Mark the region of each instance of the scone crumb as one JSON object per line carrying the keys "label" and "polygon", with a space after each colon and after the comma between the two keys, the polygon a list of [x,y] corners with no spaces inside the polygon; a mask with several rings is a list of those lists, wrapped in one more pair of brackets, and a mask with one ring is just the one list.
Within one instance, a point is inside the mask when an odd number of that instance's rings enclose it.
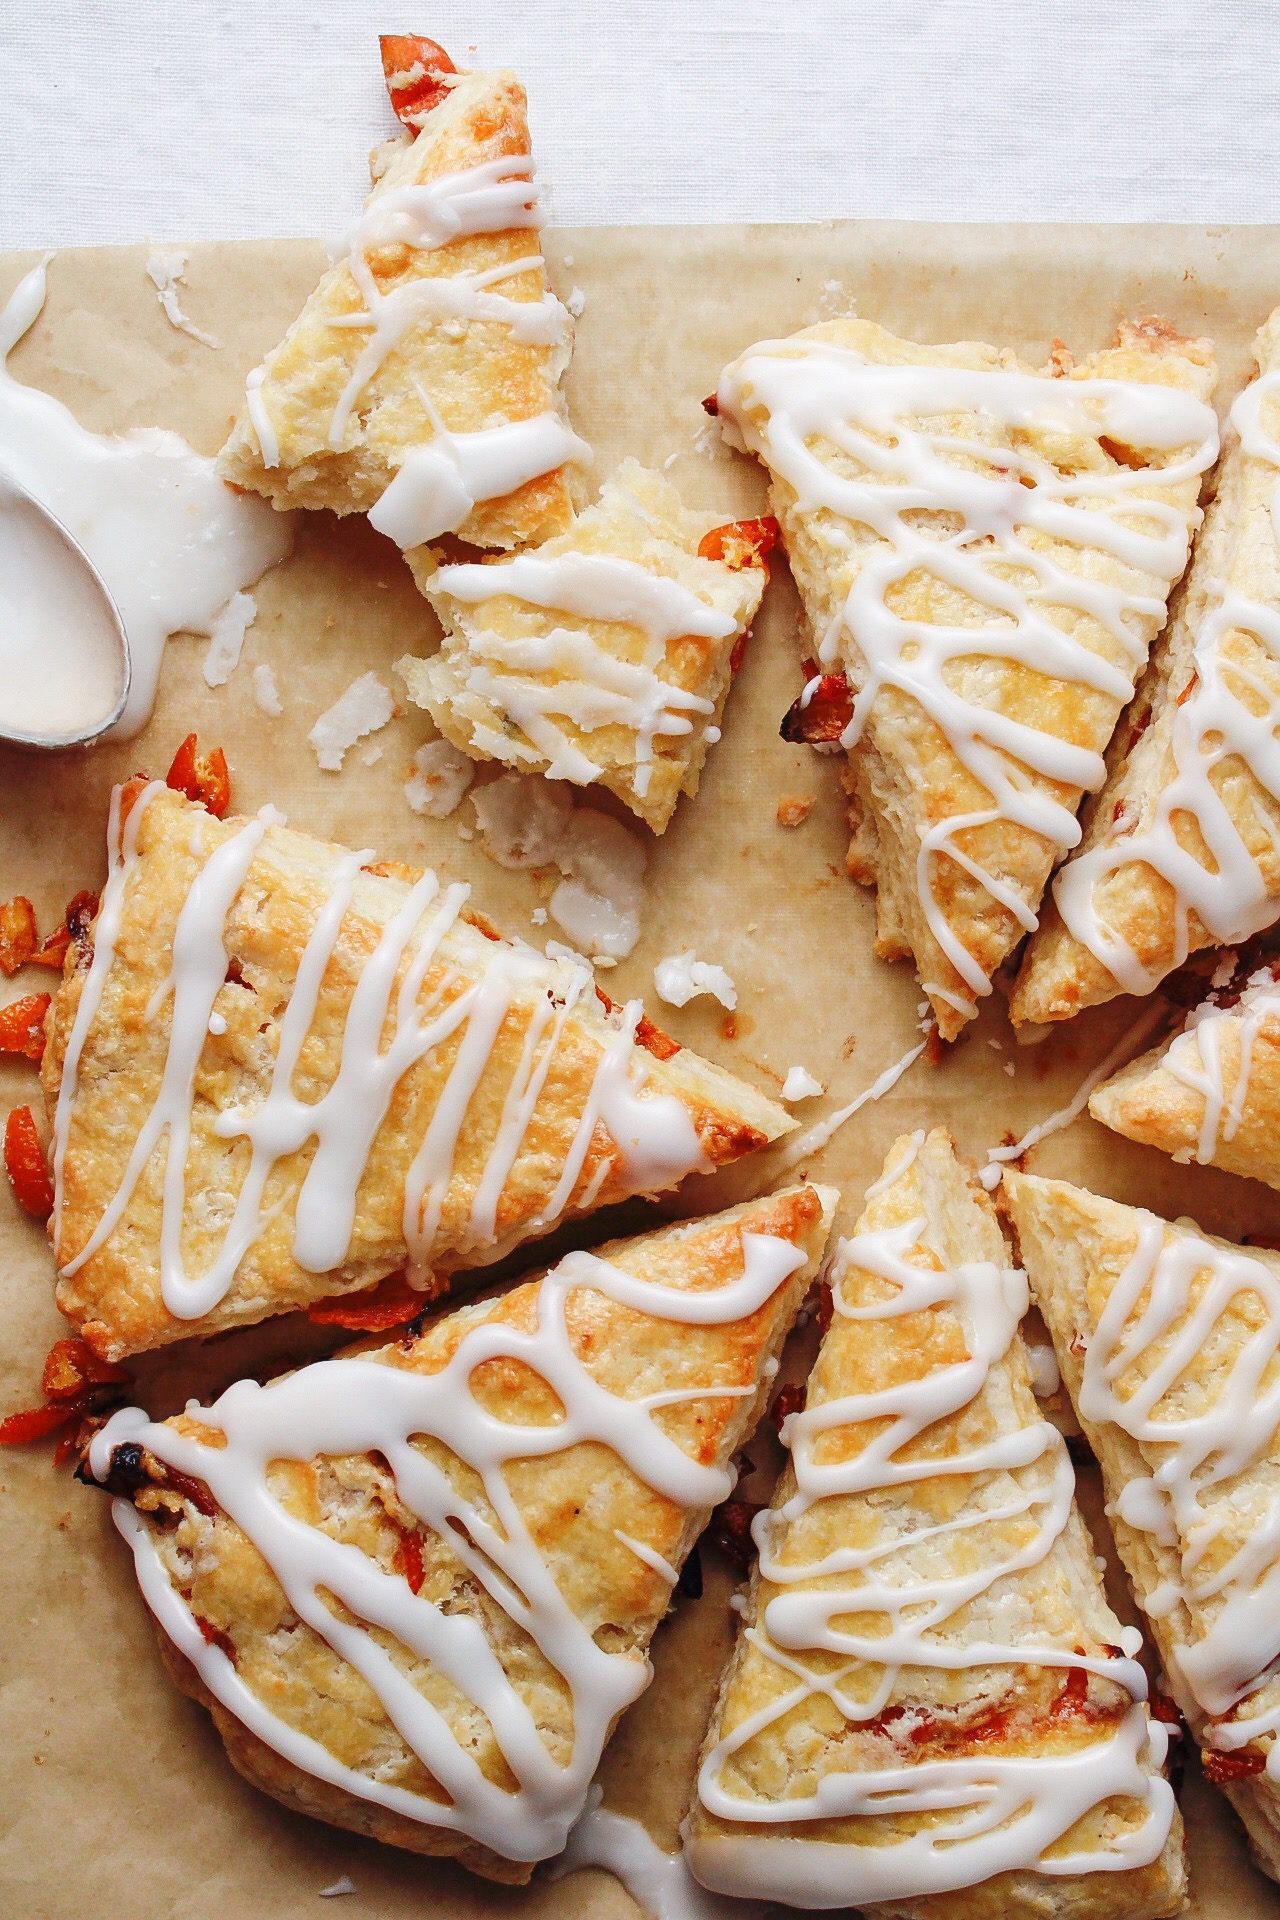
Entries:
{"label": "scone crumb", "polygon": [[209,642],[202,668],[204,680],[212,690],[225,685],[239,664],[246,634],[256,617],[257,607],[254,596],[242,590],[233,594],[214,619],[209,631]]}
{"label": "scone crumb", "polygon": [[253,697],[260,710],[272,717],[280,717],[284,711],[273,670],[268,664],[258,664],[253,671]]}
{"label": "scone crumb", "polygon": [[352,683],[336,702],[319,717],[308,735],[308,740],[315,752],[319,766],[324,770],[337,771],[341,769],[346,752],[362,738],[386,725],[395,714],[395,701],[390,691],[373,672],[366,672]]}
{"label": "scone crumb", "polygon": [[472,797],[483,843],[489,855],[503,867],[533,869],[555,865],[563,877],[548,902],[549,912],[581,950],[616,960],[628,956],[638,940],[647,850],[639,838],[618,820],[587,805],[576,805],[571,790],[542,776],[508,773],[480,787]]}
{"label": "scone crumb", "polygon": [[417,749],[403,788],[409,808],[417,814],[433,818],[445,818],[457,809],[470,786],[475,770],[475,764],[449,741],[438,739],[426,743]]}
{"label": "scone crumb", "polygon": [[810,793],[788,793],[781,796],[777,802],[776,817],[779,825],[785,828],[795,828],[802,824],[809,816],[815,804],[816,796]]}

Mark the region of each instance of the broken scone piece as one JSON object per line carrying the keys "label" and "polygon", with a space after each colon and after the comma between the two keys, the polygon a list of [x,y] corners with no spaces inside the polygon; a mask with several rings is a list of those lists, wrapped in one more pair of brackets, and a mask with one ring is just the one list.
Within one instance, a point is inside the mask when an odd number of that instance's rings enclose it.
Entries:
{"label": "broken scone piece", "polygon": [[1225,1006],[1212,997],[1191,1014],[1181,1032],[1135,1059],[1096,1088],[1089,1100],[1092,1116],[1122,1135],[1170,1154],[1176,1160],[1210,1164],[1280,1187],[1280,983],[1272,966],[1251,973]]}
{"label": "broken scone piece", "polygon": [[493,1879],[525,1883],[535,1862],[559,1851],[584,1804],[612,1725],[652,1677],[646,1651],[698,1532],[733,1485],[732,1457],[749,1439],[771,1391],[779,1353],[822,1255],[836,1193],[807,1185],[563,1260],[540,1279],[406,1332],[392,1344],[309,1366],[265,1386],[242,1379],[212,1405],[155,1425],[138,1408],[120,1412],[92,1440],[89,1471],[121,1497],[114,1510],[176,1681],[209,1708],[237,1770],[288,1806],[418,1853],[450,1855]]}
{"label": "broken scone piece", "polygon": [[768,579],[767,554],[777,531],[771,521],[718,522],[715,516],[686,509],[670,481],[628,460],[571,529],[532,553],[489,562],[432,568],[429,558],[413,569],[444,627],[444,644],[433,658],[399,663],[410,692],[451,742],[474,756],[582,785],[597,783],[609,789],[657,833],[664,830],[682,793],[695,793],[709,745],[717,738],[733,671]]}
{"label": "broken scone piece", "polygon": [[1201,1746],[1204,1770],[1236,1806],[1262,1869],[1280,1878],[1280,1406],[1280,1256],[1242,1248],[1056,1181],[1006,1172],[1005,1189],[1022,1256],[1083,1430],[1101,1466],[1116,1545],[1159,1648],[1176,1700]]}
{"label": "broken scone piece", "polygon": [[[557,387],[570,355],[572,328],[567,312],[548,290],[523,88],[511,72],[459,73],[435,43],[395,36],[383,59],[410,136],[394,147],[340,258],[326,272],[281,344],[249,375],[245,405],[218,460],[223,479],[265,495],[277,505],[362,513],[406,550],[453,531],[473,544],[509,548],[559,533],[573,518],[569,463],[590,458],[587,448],[569,428]],[[407,103],[403,80],[418,67]]]}
{"label": "broken scone piece", "polygon": [[1010,352],[975,343],[929,346],[899,339],[868,321],[839,318],[749,349],[723,374],[716,405],[731,443],[757,456],[771,472],[771,497],[811,627],[816,658],[807,687],[783,726],[786,738],[841,743],[849,750],[853,832],[849,871],[877,889],[878,951],[886,958],[912,957],[944,1038],[956,1036],[1035,917],[1054,863],[1078,841],[1077,806],[1106,777],[1103,755],[1165,617],[1166,598],[1184,569],[1203,476],[1217,452],[1213,349],[1150,319],[1122,327],[1115,345],[1075,365],[1060,351],[1048,373],[1035,373]]}
{"label": "broken scone piece", "polygon": [[1146,994],[1197,949],[1242,942],[1273,923],[1280,912],[1280,558],[1275,507],[1280,478],[1280,315],[1279,309],[1262,328],[1255,346],[1259,375],[1232,406],[1216,488],[1183,594],[1125,725],[1124,748],[1088,816],[1082,844],[1054,880],[1052,903],[1027,949],[1010,1006],[1015,1023],[1056,1022],[1123,993]]}
{"label": "broken scone piece", "polygon": [[288,830],[273,809],[221,821],[158,782],[133,782],[116,793],[109,832],[110,877],[86,943],[73,945],[50,1014],[42,1072],[53,1137],[55,1208],[50,1230],[59,1271],[58,1303],[99,1353],[113,1359],[195,1333],[207,1334],[366,1288],[406,1266],[413,1284],[439,1292],[458,1268],[484,1266],[566,1218],[727,1162],[794,1127],[782,1108],[651,1028],[638,1001],[616,1008],[599,993],[586,963],[506,940],[467,910],[468,889]]}
{"label": "broken scone piece", "polygon": [[840,1243],[832,1267],[832,1314],[801,1412],[785,1430],[792,1463],[755,1535],[761,1555],[703,1755],[686,1841],[694,1875],[718,1891],[810,1908],[855,1908],[904,1920],[1040,1920],[1059,1915],[1149,1920],[1180,1912],[1186,1894],[1180,1818],[1161,1768],[1168,1737],[1148,1715],[1137,1633],[1122,1628],[1105,1600],[1091,1540],[1074,1502],[1074,1473],[1058,1429],[1041,1417],[1018,1324],[1028,1301],[989,1202],[940,1130],[898,1140],[851,1239]]}

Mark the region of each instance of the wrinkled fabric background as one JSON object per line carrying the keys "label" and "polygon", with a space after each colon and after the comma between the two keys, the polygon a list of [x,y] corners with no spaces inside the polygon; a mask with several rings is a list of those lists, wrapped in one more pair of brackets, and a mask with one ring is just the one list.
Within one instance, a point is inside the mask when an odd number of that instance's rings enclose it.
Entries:
{"label": "wrinkled fabric background", "polygon": [[0,244],[5,247],[337,234],[347,224],[368,147],[391,128],[374,42],[379,28],[430,32],[459,63],[514,66],[529,88],[536,149],[557,225],[891,217],[939,220],[1265,221],[1280,213],[1280,69],[1275,60],[1275,0],[716,0],[472,0],[374,6],[362,0],[53,0],[0,6]]}

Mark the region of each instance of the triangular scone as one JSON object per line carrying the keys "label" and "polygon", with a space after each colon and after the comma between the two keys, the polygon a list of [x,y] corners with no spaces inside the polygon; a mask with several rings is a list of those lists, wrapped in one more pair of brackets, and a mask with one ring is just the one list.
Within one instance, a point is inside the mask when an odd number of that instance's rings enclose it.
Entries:
{"label": "triangular scone", "polygon": [[546,1275],[481,1306],[465,1307],[386,1347],[310,1366],[265,1387],[241,1380],[209,1409],[153,1426],[137,1408],[118,1414],[92,1442],[91,1473],[123,1495],[116,1512],[175,1679],[211,1710],[237,1770],[291,1807],[421,1853],[454,1855],[496,1880],[527,1881],[533,1863],[562,1849],[617,1716],[649,1683],[648,1647],[693,1541],[734,1482],[730,1464],[768,1401],[779,1351],[819,1263],[836,1194],[802,1185],[715,1216],[566,1257]]}
{"label": "triangular scone", "polygon": [[1118,1551],[1155,1637],[1177,1701],[1201,1745],[1206,1772],[1234,1802],[1265,1872],[1280,1878],[1280,1678],[1275,1671],[1280,1660],[1280,1256],[1240,1248],[1059,1182],[1006,1172],[1005,1190],[1034,1295],[1051,1332],[1064,1381],[1102,1471]]}
{"label": "triangular scone", "polygon": [[1197,948],[1237,944],[1272,923],[1280,912],[1280,557],[1273,511],[1280,473],[1280,308],[1260,331],[1255,348],[1260,375],[1233,404],[1217,485],[1183,593],[1119,739],[1124,748],[1087,817],[1082,845],[1057,875],[1041,928],[1028,945],[1010,1007],[1016,1024],[1057,1021],[1123,993],[1147,993]]}
{"label": "triangular scone", "polygon": [[51,1232],[60,1274],[58,1304],[110,1358],[265,1317],[369,1286],[407,1263],[415,1283],[438,1292],[455,1269],[485,1265],[564,1218],[735,1159],[794,1125],[777,1105],[649,1027],[638,1001],[621,1010],[599,996],[588,967],[507,941],[464,911],[468,891],[286,829],[273,812],[222,822],[156,782],[113,807],[110,878],[88,947],[73,947],[52,1009],[42,1073],[54,1139],[56,1203]]}
{"label": "triangular scone", "polygon": [[666,478],[628,460],[569,531],[531,553],[493,562],[413,569],[445,628],[443,646],[433,658],[400,662],[410,692],[449,740],[469,754],[582,785],[597,783],[609,789],[657,833],[664,830],[682,793],[696,792],[706,752],[718,733],[738,648],[758,608],[768,576],[764,552],[773,529],[770,522],[722,523],[715,515],[687,510]]}
{"label": "triangular scone", "polygon": [[971,1019],[997,968],[1032,926],[1053,864],[1076,842],[1079,799],[1104,781],[1103,753],[1164,619],[1166,597],[1184,569],[1203,474],[1217,451],[1216,419],[1206,403],[1216,377],[1212,349],[1151,320],[1122,328],[1115,346],[1073,367],[1060,351],[1050,374],[1036,374],[1009,353],[975,343],[922,346],[850,317],[750,348],[723,375],[717,404],[732,441],[763,460],[821,668],[790,718],[788,737],[839,738],[850,750],[855,816],[850,871],[877,889],[881,951],[889,958],[911,953],[945,1038]]}
{"label": "triangular scone", "polygon": [[570,355],[572,322],[549,290],[541,253],[524,89],[509,71],[456,75],[416,136],[395,147],[341,258],[326,272],[284,339],[249,377],[246,403],[218,460],[224,479],[268,496],[277,506],[364,512],[405,549],[452,531],[474,544],[509,548],[557,534],[572,521],[568,462],[589,456],[566,421],[558,387]]}
{"label": "triangular scone", "polygon": [[1209,1000],[1192,1014],[1181,1032],[1140,1056],[1095,1089],[1088,1103],[1093,1117],[1127,1138],[1160,1148],[1177,1160],[1210,1164],[1280,1187],[1280,985],[1269,967],[1254,974],[1231,1004],[1223,1006]]}
{"label": "triangular scone", "polygon": [[762,1552],[704,1752],[686,1834],[691,1868],[711,1888],[811,1908],[857,1908],[906,1920],[1063,1914],[1151,1917],[1180,1912],[1184,1894],[1180,1817],[1159,1767],[1167,1737],[1148,1717],[1134,1643],[1106,1604],[1062,1437],[1038,1410],[1017,1325],[1028,1299],[986,1197],[957,1163],[948,1135],[938,1130],[897,1141],[851,1240],[842,1242],[833,1264],[833,1316],[810,1381],[804,1413],[789,1423],[792,1464],[755,1536]]}

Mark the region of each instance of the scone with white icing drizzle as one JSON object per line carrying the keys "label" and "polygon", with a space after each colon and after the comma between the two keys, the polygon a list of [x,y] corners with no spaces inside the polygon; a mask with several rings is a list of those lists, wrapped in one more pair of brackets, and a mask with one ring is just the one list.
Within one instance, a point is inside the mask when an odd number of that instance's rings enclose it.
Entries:
{"label": "scone with white icing drizzle", "polygon": [[1055,1022],[1122,993],[1146,994],[1198,948],[1237,944],[1273,923],[1280,910],[1280,528],[1275,509],[1280,479],[1280,314],[1277,309],[1254,345],[1259,373],[1232,406],[1216,489],[1182,597],[1129,716],[1110,776],[1087,817],[1083,842],[1054,880],[1051,905],[1026,951],[1010,1007],[1015,1023]]}
{"label": "scone with white icing drizzle", "polygon": [[1205,1772],[1228,1796],[1243,1820],[1259,1864],[1280,1879],[1280,1384],[1280,1256],[1263,1250],[1248,1250],[1056,1181],[1006,1172],[1005,1190],[1033,1293],[1052,1334],[1061,1373],[1102,1471],[1116,1546],[1164,1661],[1175,1698],[1200,1744]]}
{"label": "scone with white icing drizzle", "polygon": [[710,1170],[788,1131],[794,1123],[773,1101],[652,1029],[638,1000],[618,1009],[599,994],[588,966],[506,940],[466,910],[468,889],[288,830],[271,807],[250,819],[219,819],[160,784],[135,781],[115,794],[109,831],[109,879],[87,945],[73,945],[50,1014],[42,1074],[53,1139],[55,1206],[50,1231],[59,1271],[58,1303],[98,1352],[113,1359],[195,1333],[206,1334],[368,1287],[407,1265],[414,1284],[439,1292],[458,1268],[482,1266],[573,1215]]}
{"label": "scone with white icing drizzle", "polygon": [[902,1920],[1049,1920],[1050,1916],[1151,1920],[1181,1911],[1185,1892],[1179,1812],[1161,1771],[1167,1733],[1148,1713],[1136,1632],[1122,1628],[1106,1602],[1063,1440],[1036,1404],[1018,1323],[1028,1303],[1025,1277],[1013,1267],[990,1201],[959,1165],[941,1130],[899,1139],[832,1265],[832,1314],[803,1408],[784,1430],[792,1462],[755,1535],[761,1556],[702,1758],[686,1837],[692,1871],[712,1889],[808,1908],[856,1908]]}
{"label": "scone with white icing drizzle", "polygon": [[580,784],[604,785],[659,834],[665,828],[682,793],[696,792],[705,757],[718,732],[736,658],[767,583],[767,553],[775,533],[772,521],[733,522],[688,510],[667,478],[628,460],[571,529],[528,555],[434,569],[428,557],[414,565],[415,576],[444,625],[444,645],[433,658],[400,662],[410,693],[454,744],[476,757]]}
{"label": "scone with white icing drizzle", "polygon": [[572,521],[571,463],[590,456],[568,425],[557,387],[571,353],[572,321],[548,289],[523,87],[511,72],[457,73],[440,49],[424,40],[412,135],[393,149],[338,260],[329,268],[282,341],[249,376],[246,403],[218,460],[224,479],[266,495],[277,505],[362,513],[406,550],[450,532],[478,545],[509,548],[555,535]]}
{"label": "scone with white icing drizzle", "polygon": [[1214,1165],[1280,1187],[1280,985],[1271,966],[1253,972],[1226,1005],[1208,998],[1172,1037],[1141,1055],[1098,1086],[1089,1098],[1092,1117],[1130,1139],[1159,1148],[1179,1161]]}
{"label": "scone with white icing drizzle", "polygon": [[722,376],[716,405],[732,444],[756,455],[770,471],[772,501],[812,629],[816,666],[784,728],[789,738],[839,741],[850,753],[851,873],[877,890],[878,951],[887,958],[912,957],[944,1038],[953,1038],[974,1014],[996,971],[1032,927],[1053,865],[1078,841],[1077,807],[1105,779],[1104,752],[1165,618],[1166,600],[1185,566],[1202,480],[1217,451],[1213,349],[1150,320],[1121,328],[1115,345],[1075,365],[1059,349],[1049,373],[1034,373],[1010,352],[979,344],[920,345],[849,317],[749,348]]}
{"label": "scone with white icing drizzle", "polygon": [[455,1855],[476,1872],[517,1883],[565,1844],[616,1718],[649,1684],[647,1649],[695,1538],[734,1483],[731,1463],[768,1401],[779,1351],[822,1256],[836,1194],[805,1185],[589,1253],[571,1253],[544,1276],[484,1304],[462,1308],[388,1345],[310,1366],[264,1387],[241,1380],[210,1407],[155,1425],[137,1408],[118,1413],[91,1443],[90,1472],[122,1496],[115,1511],[175,1679],[211,1709],[233,1763],[252,1782],[299,1810],[421,1853]]}

